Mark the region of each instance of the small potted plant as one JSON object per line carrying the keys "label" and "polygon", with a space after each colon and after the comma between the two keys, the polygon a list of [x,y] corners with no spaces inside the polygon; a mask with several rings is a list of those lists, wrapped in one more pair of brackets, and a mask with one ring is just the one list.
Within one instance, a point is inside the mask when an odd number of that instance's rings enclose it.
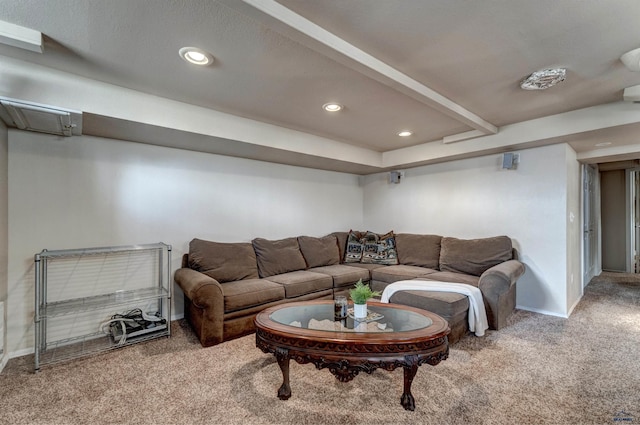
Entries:
{"label": "small potted plant", "polygon": [[363,284],[362,279],[361,279],[356,283],[354,288],[349,291],[350,297],[354,303],[354,318],[359,319],[367,317],[367,300],[373,297],[382,295],[377,291],[372,291],[368,284]]}

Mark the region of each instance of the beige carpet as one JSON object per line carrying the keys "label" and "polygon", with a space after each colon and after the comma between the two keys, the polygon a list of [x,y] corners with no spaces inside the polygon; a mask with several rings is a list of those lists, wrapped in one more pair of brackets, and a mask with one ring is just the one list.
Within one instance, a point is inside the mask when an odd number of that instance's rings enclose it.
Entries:
{"label": "beige carpet", "polygon": [[277,400],[276,392],[282,378],[275,359],[255,348],[254,336],[250,336],[205,349],[201,347],[184,321],[173,323],[173,337],[114,351],[104,355],[49,367],[36,374],[32,373],[32,356],[11,360],[0,376],[0,424],[97,424],[120,423],[143,424],[551,424],[599,424],[640,422],[640,278],[606,273],[592,281],[569,320],[517,310],[508,327],[500,331],[490,331],[483,339],[470,335],[451,347],[450,358],[437,366],[421,365],[412,387],[416,402],[416,412],[404,411],[399,402],[403,381],[402,370],[360,375],[348,383],[341,383],[326,370],[317,370],[311,365],[291,364],[292,398],[286,401]]}

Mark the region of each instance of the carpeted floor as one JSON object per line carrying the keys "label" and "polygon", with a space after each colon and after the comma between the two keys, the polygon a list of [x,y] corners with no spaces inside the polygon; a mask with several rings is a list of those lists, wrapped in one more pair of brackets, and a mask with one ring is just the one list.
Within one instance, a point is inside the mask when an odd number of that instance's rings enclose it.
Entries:
{"label": "carpeted floor", "polygon": [[348,383],[341,383],[326,370],[317,370],[311,365],[291,364],[292,398],[286,401],[277,400],[276,391],[282,379],[276,360],[256,349],[253,335],[203,349],[183,321],[173,323],[173,337],[141,344],[90,358],[48,367],[37,374],[32,373],[32,356],[12,359],[0,375],[0,424],[397,424],[607,424],[617,422],[640,423],[640,277],[604,273],[589,284],[581,301],[569,319],[565,319],[517,310],[504,330],[488,332],[482,339],[469,335],[451,347],[450,358],[436,366],[421,365],[412,387],[416,402],[416,412],[404,411],[399,402],[403,381],[402,370],[360,375]]}

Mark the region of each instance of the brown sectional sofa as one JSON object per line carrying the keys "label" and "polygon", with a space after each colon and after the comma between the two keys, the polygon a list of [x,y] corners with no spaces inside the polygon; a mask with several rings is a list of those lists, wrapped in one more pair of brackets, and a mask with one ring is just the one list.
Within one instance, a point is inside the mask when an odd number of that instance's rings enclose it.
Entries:
{"label": "brown sectional sofa", "polygon": [[[204,347],[254,332],[254,316],[267,307],[288,302],[316,299],[330,299],[339,294],[344,295],[359,280],[370,284],[374,290],[382,290],[390,283],[401,280],[418,279],[466,283],[479,287],[483,293],[490,329],[501,329],[515,307],[515,282],[524,272],[524,266],[516,259],[509,237],[464,240],[433,235],[395,234],[398,265],[386,265],[366,263],[343,263],[349,232],[336,232],[321,238],[299,236],[275,241],[257,238],[250,243],[221,243],[195,239],[190,242],[189,253],[184,255],[182,267],[175,272],[175,280],[184,292],[185,316]],[[466,296],[453,293],[418,291],[401,291],[394,294],[391,301],[432,311],[447,319],[452,329],[449,339],[452,344],[468,331],[467,314],[469,305]]]}

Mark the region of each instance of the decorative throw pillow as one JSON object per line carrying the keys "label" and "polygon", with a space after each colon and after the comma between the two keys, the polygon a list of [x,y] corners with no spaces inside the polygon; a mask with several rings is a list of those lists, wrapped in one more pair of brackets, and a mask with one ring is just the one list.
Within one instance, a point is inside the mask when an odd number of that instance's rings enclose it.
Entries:
{"label": "decorative throw pillow", "polygon": [[395,240],[393,230],[383,235],[381,235],[371,232],[367,232],[364,238],[364,250],[362,256],[361,263],[375,264],[392,265],[398,264],[397,254]]}
{"label": "decorative throw pillow", "polygon": [[350,230],[347,240],[347,242],[344,259],[344,263],[357,263],[361,262],[364,246],[364,233],[356,231]]}

